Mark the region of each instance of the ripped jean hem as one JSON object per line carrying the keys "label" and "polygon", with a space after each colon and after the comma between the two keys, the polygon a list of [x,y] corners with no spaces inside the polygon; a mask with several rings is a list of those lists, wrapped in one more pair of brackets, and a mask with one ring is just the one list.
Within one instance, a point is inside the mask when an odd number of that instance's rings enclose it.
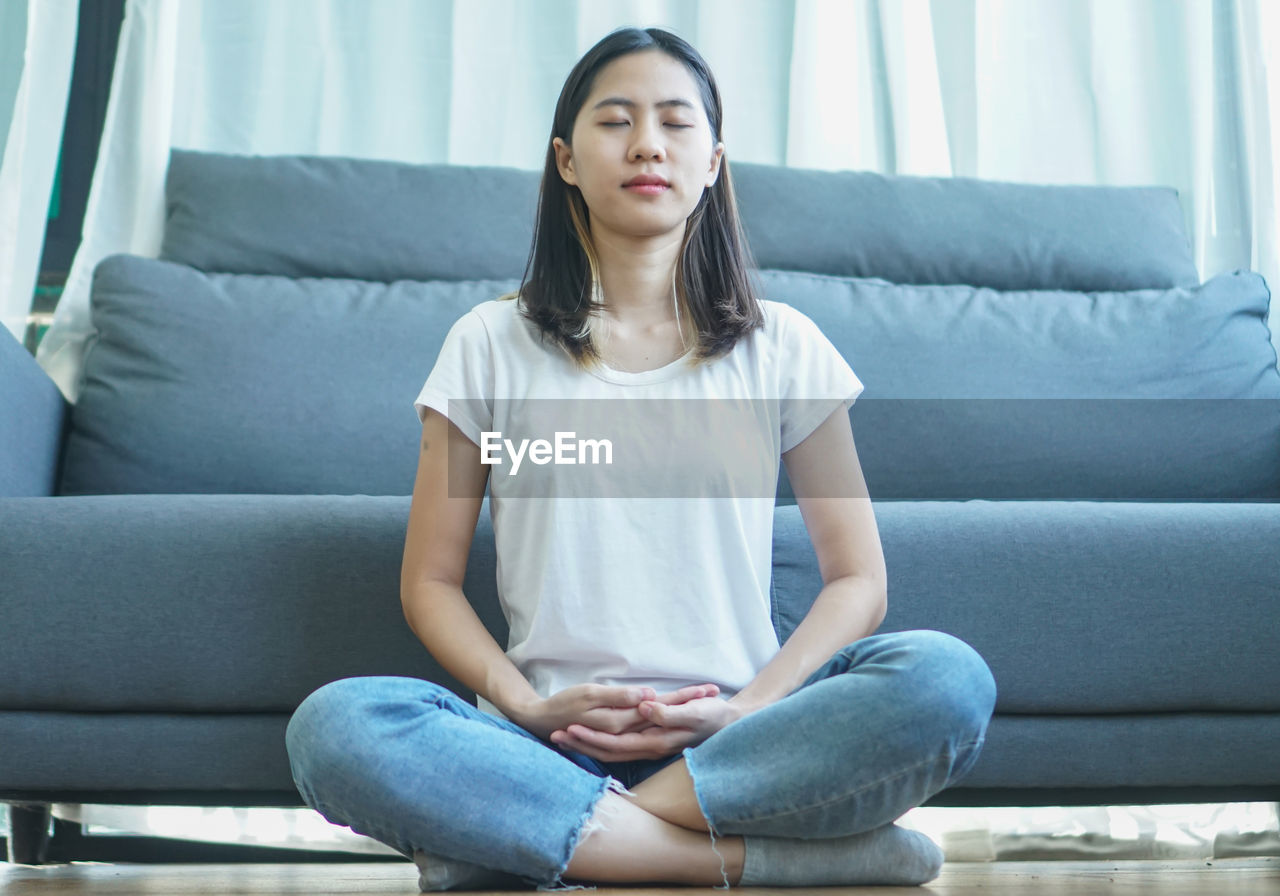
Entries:
{"label": "ripped jean hem", "polygon": [[580,819],[575,831],[571,834],[566,852],[557,872],[549,883],[537,885],[538,891],[557,891],[587,889],[596,889],[596,885],[568,885],[564,883],[563,877],[574,854],[583,841],[592,833],[598,830],[608,830],[608,825],[597,814],[604,814],[601,810],[601,803],[609,791],[635,799],[634,795],[616,778],[610,775],[601,779],[601,786]]}
{"label": "ripped jean hem", "polygon": [[723,839],[723,835],[718,832],[715,825],[705,807],[705,803],[699,788],[697,775],[693,758],[693,748],[685,748],[681,754],[686,764],[686,772],[692,781],[695,798],[699,810],[707,824],[712,850],[720,861],[720,868],[723,884],[713,888],[726,890],[731,888],[726,867],[725,858],[716,846],[717,834]]}

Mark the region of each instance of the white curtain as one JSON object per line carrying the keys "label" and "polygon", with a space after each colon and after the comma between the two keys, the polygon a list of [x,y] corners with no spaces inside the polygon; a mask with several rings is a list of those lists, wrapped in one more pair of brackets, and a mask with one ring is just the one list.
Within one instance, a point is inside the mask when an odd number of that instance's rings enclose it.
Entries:
{"label": "white curtain", "polygon": [[52,187],[54,181],[74,56],[78,13],[77,0],[8,0],[0,5],[0,222],[0,323],[21,340],[37,280]]}

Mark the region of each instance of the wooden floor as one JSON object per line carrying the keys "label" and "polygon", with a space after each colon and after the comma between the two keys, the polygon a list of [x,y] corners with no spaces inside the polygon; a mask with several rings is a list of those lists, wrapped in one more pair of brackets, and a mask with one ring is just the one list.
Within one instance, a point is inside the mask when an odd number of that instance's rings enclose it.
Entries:
{"label": "wooden floor", "polygon": [[[88,893],[97,896],[268,896],[336,896],[340,894],[416,894],[416,868],[408,864],[190,865],[106,865],[84,864],[36,867],[0,864],[0,893],[4,896],[81,896]],[[1050,862],[952,863],[945,866],[941,876],[925,888],[850,888],[848,892],[860,896],[907,896],[916,893],[938,896],[1008,896],[1015,894],[1050,894],[1054,896],[1081,896],[1085,894],[1172,896],[1280,896],[1280,857],[1204,861]],[[715,890],[656,887],[599,888],[596,896],[672,896],[695,893],[710,894]],[[832,893],[833,889],[760,889],[752,892],[797,896]]]}

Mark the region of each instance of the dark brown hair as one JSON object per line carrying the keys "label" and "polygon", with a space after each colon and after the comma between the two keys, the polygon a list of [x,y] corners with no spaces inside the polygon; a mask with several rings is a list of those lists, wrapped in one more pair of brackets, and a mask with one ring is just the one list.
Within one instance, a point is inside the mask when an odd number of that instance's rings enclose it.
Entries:
{"label": "dark brown hair", "polygon": [[[660,28],[622,28],[607,35],[587,52],[569,74],[557,102],[541,185],[532,246],[519,291],[523,314],[566,351],[579,367],[593,366],[601,357],[591,337],[591,314],[604,306],[593,294],[599,268],[591,237],[586,203],[579,189],[560,178],[553,141],[557,136],[570,145],[574,123],[599,71],[614,59],[630,53],[657,49],[685,65],[699,86],[714,142],[721,141],[722,111],[720,95],[706,61],[686,41]],[[682,308],[697,329],[696,363],[727,353],[741,337],[763,324],[763,316],[749,272],[754,266],[740,225],[727,158],[722,157],[719,175],[712,187],[707,188],[688,219],[675,275],[677,314]]]}

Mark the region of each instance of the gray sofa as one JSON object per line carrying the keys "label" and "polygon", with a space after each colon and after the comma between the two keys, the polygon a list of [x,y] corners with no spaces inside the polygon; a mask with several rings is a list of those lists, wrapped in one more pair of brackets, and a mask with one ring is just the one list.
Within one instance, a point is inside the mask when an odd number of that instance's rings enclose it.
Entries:
{"label": "gray sofa", "polygon": [[[1043,804],[1280,799],[1280,650],[1280,374],[1265,324],[1269,294],[1260,276],[1242,271],[1199,282],[1175,192],[1164,188],[1056,187],[794,170],[735,163],[735,184],[766,297],[791,303],[818,322],[867,386],[850,412],[891,575],[886,629],[934,628],[965,638],[987,658],[1000,689],[986,750],[972,774],[935,804]],[[167,183],[167,226],[160,260],[118,256],[101,262],[93,282],[95,336],[74,408],[12,338],[0,338],[0,800],[32,804],[54,801],[296,805],[282,738],[289,712],[316,686],[347,675],[421,675],[459,689],[407,630],[398,603],[398,572],[420,430],[411,404],[451,323],[469,307],[514,288],[525,264],[538,185],[536,172],[334,159],[241,157],[174,151]],[[815,559],[783,474],[775,520],[774,605],[779,637],[786,638],[821,586]],[[492,532],[486,506],[479,522],[464,589],[501,644],[506,633],[495,595]]]}

